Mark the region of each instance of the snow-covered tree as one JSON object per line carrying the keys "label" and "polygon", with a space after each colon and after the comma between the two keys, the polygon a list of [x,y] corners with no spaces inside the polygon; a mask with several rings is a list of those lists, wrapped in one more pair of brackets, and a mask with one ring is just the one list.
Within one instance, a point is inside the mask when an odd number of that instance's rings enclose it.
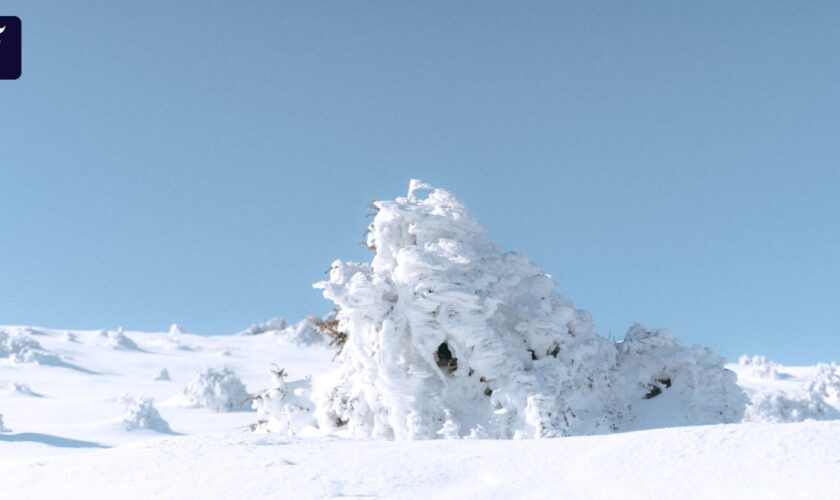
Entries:
{"label": "snow-covered tree", "polygon": [[287,373],[276,365],[272,365],[270,372],[272,387],[252,397],[252,407],[257,410],[258,421],[251,426],[253,430],[257,430],[288,435],[295,435],[307,427],[316,425],[313,417],[314,405],[309,397],[310,387],[310,379],[306,379],[289,382],[285,380]]}
{"label": "snow-covered tree", "polygon": [[[655,367],[645,367],[645,358],[634,359],[632,354],[643,341],[633,334],[623,351],[597,333],[590,315],[555,292],[555,281],[525,257],[513,252],[503,252],[485,239],[484,230],[452,193],[412,180],[407,197],[373,203],[376,213],[367,235],[367,246],[376,252],[371,263],[333,262],[328,280],[315,285],[338,307],[333,329],[345,336],[338,373],[315,394],[317,423],[323,428],[347,427],[357,437],[412,439],[442,437],[545,437],[616,430],[632,419],[633,401],[653,398],[649,393],[635,394],[637,386],[655,384],[659,371],[682,391],[703,390],[701,377],[710,376],[721,394],[703,393],[709,407],[735,407],[718,412],[717,421],[739,420],[744,407],[743,395],[735,385],[734,375],[723,368],[723,361],[707,352],[678,348],[672,338],[656,333],[662,347],[654,350]],[[629,372],[642,378],[628,384],[624,377]],[[417,195],[420,190],[429,191],[424,199]],[[692,364],[699,358],[701,370]]]}

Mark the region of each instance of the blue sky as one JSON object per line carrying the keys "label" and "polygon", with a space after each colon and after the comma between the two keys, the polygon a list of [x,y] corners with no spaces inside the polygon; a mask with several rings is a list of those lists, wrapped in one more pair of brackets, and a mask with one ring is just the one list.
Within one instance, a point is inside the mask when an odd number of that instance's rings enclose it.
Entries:
{"label": "blue sky", "polygon": [[174,321],[190,332],[229,333],[277,315],[295,319],[328,311],[331,305],[310,288],[334,259],[370,259],[361,242],[369,200],[403,195],[412,176],[451,190],[464,200],[499,246],[524,253],[557,279],[559,291],[593,314],[602,334],[620,338],[632,322],[673,329],[684,342],[708,345],[726,357],[758,352],[791,364],[840,358],[840,4],[836,2],[272,2],[84,3],[11,1],[4,4],[2,14],[22,17],[24,34],[23,78],[0,85],[0,323],[82,328],[164,329]]}

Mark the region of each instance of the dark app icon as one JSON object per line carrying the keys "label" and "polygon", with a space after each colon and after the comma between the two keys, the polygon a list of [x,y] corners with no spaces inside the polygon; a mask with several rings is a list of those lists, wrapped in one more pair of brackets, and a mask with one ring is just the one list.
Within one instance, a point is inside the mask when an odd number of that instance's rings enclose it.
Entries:
{"label": "dark app icon", "polygon": [[20,18],[13,16],[0,16],[0,79],[12,80],[17,79],[21,76],[22,63],[21,48],[22,31]]}

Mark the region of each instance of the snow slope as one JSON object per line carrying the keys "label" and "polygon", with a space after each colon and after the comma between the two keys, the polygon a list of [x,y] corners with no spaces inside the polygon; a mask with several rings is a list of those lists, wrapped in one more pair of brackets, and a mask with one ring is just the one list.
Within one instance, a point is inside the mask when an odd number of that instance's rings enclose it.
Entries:
{"label": "snow slope", "polygon": [[[333,370],[334,351],[319,345],[305,345],[278,333],[208,337],[179,332],[175,343],[170,333],[123,332],[138,348],[121,347],[108,332],[0,327],[4,331],[31,339],[17,343],[26,352],[0,357],[0,412],[8,432],[0,433],[0,485],[3,498],[430,498],[832,498],[840,491],[840,420],[791,423],[752,423],[670,428],[592,436],[536,440],[447,440],[402,442],[353,440],[341,436],[288,438],[273,434],[256,434],[246,430],[257,418],[255,410],[224,412],[188,407],[182,392],[205,367],[229,367],[252,394],[271,386],[270,367],[273,362],[286,370],[291,381]],[[774,391],[795,396],[818,370],[814,367],[775,367],[775,372],[745,364],[730,364],[748,394]],[[153,398],[153,406],[171,430],[155,425],[145,428],[142,398]],[[153,380],[160,367],[168,370],[171,380]]]}
{"label": "snow slope", "polygon": [[334,439],[288,440],[270,435],[220,434],[172,438],[132,444],[81,455],[32,459],[2,464],[3,486],[18,498],[358,498],[362,497],[419,498],[836,498],[840,471],[840,422],[811,422],[798,424],[725,425],[643,431],[613,435],[536,440],[392,441],[354,441]]}

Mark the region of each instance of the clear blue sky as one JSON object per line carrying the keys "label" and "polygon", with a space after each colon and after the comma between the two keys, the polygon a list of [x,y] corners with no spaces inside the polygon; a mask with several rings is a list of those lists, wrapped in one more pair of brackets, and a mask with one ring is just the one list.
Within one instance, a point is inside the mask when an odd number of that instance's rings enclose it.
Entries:
{"label": "clear blue sky", "polygon": [[4,2],[1,13],[23,18],[24,64],[20,81],[0,81],[0,323],[75,328],[165,329],[173,321],[196,333],[230,333],[276,315],[299,319],[331,308],[311,286],[335,258],[370,259],[361,242],[369,200],[403,195],[412,176],[448,189],[462,197],[499,246],[526,254],[557,279],[559,291],[593,314],[602,334],[620,337],[633,322],[673,329],[684,342],[707,344],[726,357],[758,352],[791,364],[840,358],[840,2],[266,2]]}

